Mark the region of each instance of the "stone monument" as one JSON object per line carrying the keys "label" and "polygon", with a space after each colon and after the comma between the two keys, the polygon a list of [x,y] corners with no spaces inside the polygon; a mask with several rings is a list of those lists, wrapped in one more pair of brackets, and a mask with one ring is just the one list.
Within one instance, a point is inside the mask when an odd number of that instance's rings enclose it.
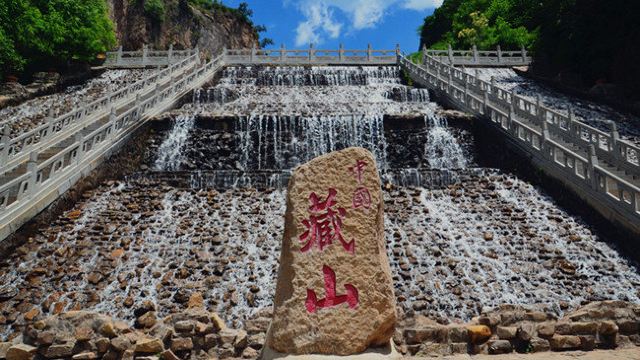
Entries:
{"label": "stone monument", "polygon": [[396,318],[395,301],[383,227],[383,203],[380,180],[374,158],[370,152],[361,148],[350,148],[319,157],[297,168],[289,181],[285,227],[274,305],[274,315],[267,335],[266,344],[268,350],[284,354],[354,355],[375,347],[388,346],[394,333]]}

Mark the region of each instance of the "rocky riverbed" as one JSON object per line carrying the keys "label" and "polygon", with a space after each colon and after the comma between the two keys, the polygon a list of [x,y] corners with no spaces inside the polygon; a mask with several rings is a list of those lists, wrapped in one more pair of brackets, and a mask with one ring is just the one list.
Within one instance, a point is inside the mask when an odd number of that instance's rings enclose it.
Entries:
{"label": "rocky riverbed", "polygon": [[11,137],[15,137],[44,123],[48,115],[56,117],[74,110],[82,103],[89,103],[104,96],[110,91],[116,91],[129,84],[135,83],[154,70],[109,70],[82,85],[68,87],[64,92],[40,97],[30,100],[16,106],[11,106],[0,110],[0,131],[7,129]]}
{"label": "rocky riverbed", "polygon": [[[200,294],[208,308],[219,313],[231,327],[242,328],[246,320],[267,316],[272,300],[283,225],[284,193],[279,190],[238,189],[226,191],[177,189],[159,184],[109,183],[87,194],[76,207],[36,234],[3,261],[0,270],[0,324],[4,336],[26,323],[63,311],[85,309],[99,311],[121,319],[136,320],[131,308],[146,300],[156,303],[158,315],[162,316],[183,310],[194,293]],[[640,302],[640,276],[637,268],[578,219],[559,208],[540,191],[512,176],[494,174],[442,190],[394,188],[385,194],[387,240],[401,319],[425,316],[443,323],[466,321],[480,313],[483,308],[505,304],[541,304],[551,313],[560,315],[590,301],[612,299]]]}

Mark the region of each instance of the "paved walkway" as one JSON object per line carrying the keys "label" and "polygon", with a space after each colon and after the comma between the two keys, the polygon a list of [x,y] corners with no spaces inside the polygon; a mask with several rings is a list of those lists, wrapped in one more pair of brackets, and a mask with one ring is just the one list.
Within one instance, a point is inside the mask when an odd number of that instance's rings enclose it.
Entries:
{"label": "paved walkway", "polygon": [[[556,353],[552,352],[546,352],[531,354],[517,354],[517,353],[502,355],[465,355],[445,356],[438,359],[455,360],[607,360],[611,359],[620,360],[640,360],[640,347],[634,348],[611,350],[601,350],[586,352],[580,351]],[[435,359],[433,358],[411,358],[414,359]]]}

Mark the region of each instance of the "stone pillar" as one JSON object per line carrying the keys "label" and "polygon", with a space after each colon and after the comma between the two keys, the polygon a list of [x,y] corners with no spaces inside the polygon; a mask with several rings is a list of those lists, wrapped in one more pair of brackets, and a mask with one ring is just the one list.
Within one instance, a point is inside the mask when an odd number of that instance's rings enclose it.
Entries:
{"label": "stone pillar", "polygon": [[428,52],[426,45],[423,44],[422,49],[422,65],[427,64],[427,50]]}
{"label": "stone pillar", "polygon": [[[301,355],[310,354],[347,356],[361,353],[370,348],[388,345],[394,333],[396,318],[396,303],[386,248],[381,184],[373,155],[363,148],[350,148],[319,157],[297,168],[289,181],[286,215],[272,319],[266,338],[263,359],[277,358],[282,354]],[[317,216],[332,217],[328,224],[341,223],[340,227],[329,226],[328,233],[317,229],[311,218]]]}
{"label": "stone pillar", "polygon": [[38,185],[37,181],[38,171],[37,164],[38,166],[38,153],[34,151],[31,151],[29,160],[27,164],[27,171],[30,175],[28,185],[28,196],[31,197],[35,194],[38,189]]}
{"label": "stone pillar", "polygon": [[344,60],[344,46],[341,42],[339,46],[339,61],[341,64]]}
{"label": "stone pillar", "polygon": [[540,94],[536,95],[536,114],[539,120],[543,122],[545,122],[546,121],[544,113],[544,110],[542,106],[542,100]]}
{"label": "stone pillar", "polygon": [[253,45],[251,49],[250,59],[250,63],[254,63],[254,61],[256,53],[255,45]]}
{"label": "stone pillar", "polygon": [[496,81],[494,76],[491,76],[490,80],[491,88],[491,94],[496,93],[495,88],[496,90]]}
{"label": "stone pillar", "polygon": [[145,66],[147,65],[148,49],[146,44],[143,45],[142,54],[142,65]]}
{"label": "stone pillar", "polygon": [[285,45],[283,44],[281,44],[280,55],[280,60],[281,62],[285,62],[287,56],[286,53]]}
{"label": "stone pillar", "polygon": [[485,88],[485,90],[483,93],[483,101],[484,111],[484,115],[487,115],[489,112],[488,104],[489,100],[489,94],[487,90]]}
{"label": "stone pillar", "polygon": [[527,61],[527,52],[524,46],[524,44],[521,48],[522,58],[523,63],[526,63]]}
{"label": "stone pillar", "polygon": [[620,159],[625,160],[623,155],[618,147],[620,138],[619,133],[617,128],[617,124],[613,121],[609,121],[609,124],[611,128],[610,137],[611,137],[611,141],[609,145],[609,149],[613,152],[614,157]]}
{"label": "stone pillar", "polygon": [[308,56],[309,60],[309,63],[312,63],[315,57],[314,45],[310,43]]}
{"label": "stone pillar", "polygon": [[396,56],[400,56],[401,54],[400,44],[396,44],[396,49],[395,47],[396,52]]}
{"label": "stone pillar", "polygon": [[116,65],[120,65],[122,64],[123,48],[124,47],[120,46],[119,47],[117,51],[117,56]]}
{"label": "stone pillar", "polygon": [[80,131],[75,134],[75,142],[79,143],[76,153],[76,163],[80,163],[82,160],[84,156],[84,136],[81,131]]}
{"label": "stone pillar", "polygon": [[8,130],[6,126],[3,130],[3,132],[0,137],[0,141],[2,142],[3,146],[2,150],[0,152],[0,164],[4,165],[8,163],[10,144],[11,140],[9,134],[9,128]]}
{"label": "stone pillar", "polygon": [[372,49],[371,44],[368,44],[367,49],[367,62],[371,62],[372,60]]}
{"label": "stone pillar", "polygon": [[599,191],[599,185],[596,176],[595,168],[598,164],[598,159],[596,153],[594,144],[589,144],[588,165],[588,173],[590,180],[591,185],[594,190]]}
{"label": "stone pillar", "polygon": [[479,62],[479,55],[478,50],[476,45],[474,44],[472,48],[473,56],[473,60],[474,64],[478,64]]}
{"label": "stone pillar", "polygon": [[452,67],[454,63],[453,50],[451,44],[448,44],[448,57],[450,65],[452,65]]}
{"label": "stone pillar", "polygon": [[168,66],[171,66],[172,62],[173,54],[173,45],[172,43],[169,47],[168,53],[167,56],[167,62]]}
{"label": "stone pillar", "polygon": [[497,45],[497,49],[498,63],[502,63],[502,53],[500,45]]}
{"label": "stone pillar", "polygon": [[[110,137],[112,138],[115,136],[116,128],[117,115],[116,114],[116,109],[112,107],[111,110],[109,117],[109,121],[112,126],[111,127],[111,132]],[[139,102],[139,94],[137,94],[136,97],[136,106],[138,106]]]}

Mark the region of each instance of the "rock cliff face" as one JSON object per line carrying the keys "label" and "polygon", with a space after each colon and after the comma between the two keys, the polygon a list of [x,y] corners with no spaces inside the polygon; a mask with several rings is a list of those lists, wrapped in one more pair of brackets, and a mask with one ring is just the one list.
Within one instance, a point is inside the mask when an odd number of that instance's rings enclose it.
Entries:
{"label": "rock cliff face", "polygon": [[166,49],[172,43],[176,49],[192,48],[198,46],[205,56],[210,56],[220,53],[225,46],[229,48],[245,48],[258,45],[258,36],[251,25],[240,19],[233,14],[224,12],[203,10],[189,4],[187,0],[163,0],[165,9],[163,16],[159,20],[146,14],[144,8],[144,0],[108,0],[110,15],[115,25],[118,42],[126,50],[134,50],[141,49],[144,44],[148,44],[151,48]]}

